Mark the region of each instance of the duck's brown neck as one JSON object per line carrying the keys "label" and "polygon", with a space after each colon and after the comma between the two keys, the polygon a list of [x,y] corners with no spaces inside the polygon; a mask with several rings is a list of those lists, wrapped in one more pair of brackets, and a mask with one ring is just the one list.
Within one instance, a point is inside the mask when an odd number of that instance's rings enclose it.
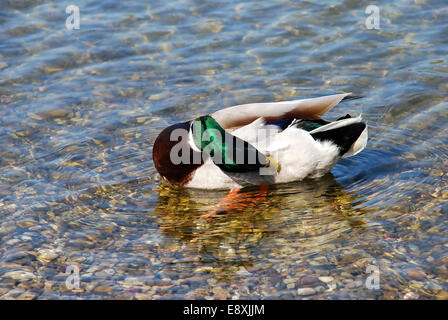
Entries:
{"label": "duck's brown neck", "polygon": [[[188,137],[191,121],[179,123],[166,128],[160,133],[155,142],[153,148],[153,161],[156,169],[162,177],[172,183],[180,185],[186,185],[193,177],[195,170],[203,164],[202,159],[200,154],[191,148],[188,142]],[[189,161],[185,161],[188,163],[173,164],[171,157],[171,149],[179,143],[183,143],[183,147],[179,148],[179,152],[176,156],[182,157],[183,156],[182,152],[189,152]],[[173,137],[175,141],[171,141],[171,135],[175,129],[176,133]],[[195,164],[199,158],[201,159],[199,164]],[[188,156],[184,158],[188,160]]]}

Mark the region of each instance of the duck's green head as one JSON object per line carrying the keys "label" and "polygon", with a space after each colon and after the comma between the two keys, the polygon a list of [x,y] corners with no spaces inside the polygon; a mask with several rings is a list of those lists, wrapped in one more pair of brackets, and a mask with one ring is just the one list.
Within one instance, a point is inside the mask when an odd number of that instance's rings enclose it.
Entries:
{"label": "duck's green head", "polygon": [[207,114],[206,116],[202,116],[193,120],[191,124],[190,131],[190,143],[194,150],[196,146],[197,151],[202,151],[211,143],[215,144],[219,144],[219,147],[223,147],[224,138],[225,134],[225,130],[221,127],[217,121]]}
{"label": "duck's green head", "polygon": [[189,138],[189,143],[195,151],[202,152],[209,156],[215,164],[223,170],[229,172],[246,172],[255,170],[261,167],[266,166],[269,162],[264,155],[258,152],[258,150],[247,142],[225,131],[215,119],[208,115],[193,119],[190,127]]}

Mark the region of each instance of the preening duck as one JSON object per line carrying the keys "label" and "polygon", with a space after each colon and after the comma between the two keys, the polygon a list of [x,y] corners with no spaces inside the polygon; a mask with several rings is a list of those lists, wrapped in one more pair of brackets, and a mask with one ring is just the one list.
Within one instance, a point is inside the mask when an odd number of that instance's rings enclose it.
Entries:
{"label": "preening duck", "polygon": [[367,141],[367,127],[360,117],[344,116],[331,123],[320,118],[341,101],[356,98],[349,93],[343,93],[315,98],[269,103],[258,103],[239,105],[219,110],[209,115],[205,115],[192,120],[175,124],[164,129],[157,138],[153,147],[153,160],[156,169],[163,178],[171,183],[187,187],[205,189],[231,189],[254,185],[276,184],[302,180],[306,178],[319,178],[326,174],[341,158],[355,155],[365,148]]}

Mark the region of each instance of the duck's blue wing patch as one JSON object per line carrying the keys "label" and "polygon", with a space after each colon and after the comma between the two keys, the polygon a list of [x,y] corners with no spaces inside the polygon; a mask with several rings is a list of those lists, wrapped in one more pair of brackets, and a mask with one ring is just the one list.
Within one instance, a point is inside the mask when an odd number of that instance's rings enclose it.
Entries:
{"label": "duck's blue wing patch", "polygon": [[293,118],[287,118],[278,120],[275,121],[267,122],[267,125],[272,125],[277,127],[282,131],[284,130],[293,123],[295,119]]}

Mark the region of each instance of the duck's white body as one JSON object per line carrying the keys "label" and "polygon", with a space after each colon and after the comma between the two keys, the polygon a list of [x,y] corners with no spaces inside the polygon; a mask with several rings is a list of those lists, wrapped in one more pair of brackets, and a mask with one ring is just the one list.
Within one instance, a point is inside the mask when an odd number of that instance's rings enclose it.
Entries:
{"label": "duck's white body", "polygon": [[[216,120],[233,135],[252,144],[256,149],[265,155],[269,155],[279,165],[268,168],[263,168],[264,172],[259,171],[240,173],[231,173],[222,171],[210,158],[195,171],[191,180],[185,185],[188,187],[206,189],[230,189],[253,185],[285,183],[302,180],[306,178],[318,178],[328,173],[341,157],[346,157],[358,154],[367,144],[367,126],[345,154],[341,155],[338,146],[330,141],[314,139],[311,134],[344,127],[362,122],[361,117],[345,119],[329,123],[309,132],[294,126],[290,126],[283,130],[266,123],[266,119],[282,119],[282,115],[300,117],[317,118],[325,113],[349,94],[342,94],[318,98],[272,103],[253,104],[237,106],[221,110],[211,115]],[[253,120],[248,124],[238,127],[248,121]]]}

